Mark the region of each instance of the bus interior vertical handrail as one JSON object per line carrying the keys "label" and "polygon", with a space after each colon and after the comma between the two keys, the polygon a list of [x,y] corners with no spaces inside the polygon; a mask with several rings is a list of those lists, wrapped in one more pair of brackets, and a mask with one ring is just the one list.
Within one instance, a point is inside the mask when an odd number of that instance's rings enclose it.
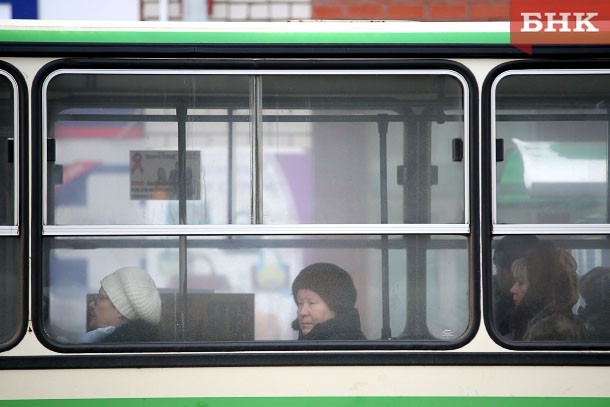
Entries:
{"label": "bus interior vertical handrail", "polygon": [[[403,159],[405,163],[410,159],[416,161],[416,165],[407,165],[408,170],[405,174],[403,187],[404,223],[426,223],[430,221],[430,157],[431,151],[429,122],[413,117],[405,122],[405,141]],[[426,308],[427,295],[426,290],[426,247],[428,243],[428,236],[416,235],[408,238],[407,247],[407,304],[405,328],[399,337],[411,339],[427,339],[431,337],[427,327]]]}
{"label": "bus interior vertical handrail", "polygon": [[[606,222],[610,222],[610,166],[606,165]],[[610,108],[607,112],[607,125],[606,152],[606,157],[610,157]],[[610,237],[606,238],[610,239]]]}
{"label": "bus interior vertical handrail", "polygon": [[227,126],[228,136],[227,143],[227,214],[227,224],[233,224],[233,209],[234,205],[233,200],[233,187],[234,183],[233,162],[233,145],[234,141],[233,126],[233,109],[229,108],[227,113],[228,117]]}
{"label": "bus interior vertical handrail", "polygon": [[263,220],[262,160],[262,77],[254,75],[250,77],[250,106],[252,119],[250,123],[251,170],[251,224],[261,224]]}
{"label": "bus interior vertical handrail", "polygon": [[[379,146],[380,162],[380,174],[381,224],[388,224],[388,201],[387,178],[387,142],[388,120],[387,114],[379,114],[378,119]],[[382,322],[381,339],[389,339],[391,336],[389,299],[389,265],[388,236],[384,234],[381,238],[381,245],[382,253],[381,261],[382,283]]]}
{"label": "bus interior vertical handrail", "polygon": [[[184,103],[176,107],[178,131],[178,185],[179,223],[183,225],[187,224],[187,212],[186,203],[187,199],[186,176],[187,172],[186,157],[186,133],[187,105]],[[179,314],[179,336],[181,340],[186,340],[187,324],[188,302],[187,294],[188,290],[187,259],[186,236],[179,236]]]}

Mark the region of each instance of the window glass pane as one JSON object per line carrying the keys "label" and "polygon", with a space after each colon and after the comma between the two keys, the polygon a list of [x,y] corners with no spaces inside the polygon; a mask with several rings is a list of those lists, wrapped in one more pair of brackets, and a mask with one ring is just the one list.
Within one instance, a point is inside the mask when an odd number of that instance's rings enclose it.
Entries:
{"label": "window glass pane", "polygon": [[14,84],[0,70],[0,180],[3,180],[0,184],[0,226],[5,225],[16,225],[14,202],[15,195],[14,186],[14,160],[10,160],[9,157],[13,157],[13,144],[9,143],[9,139],[15,139],[15,112],[16,98]]}
{"label": "window glass pane", "polygon": [[610,84],[610,74],[560,74],[509,75],[499,81],[496,91],[496,138],[504,140],[504,161],[496,164],[496,179],[497,223],[562,223],[571,224],[608,223],[608,112],[606,90]]}
{"label": "window glass pane", "polygon": [[512,235],[494,238],[493,321],[497,332],[506,339],[525,342],[544,341],[563,343],[607,343],[610,339],[610,245],[605,236],[573,236],[569,237],[525,236]]}
{"label": "window glass pane", "polygon": [[0,320],[0,345],[10,342],[17,335],[18,331],[24,320],[23,309],[23,277],[21,273],[20,253],[20,239],[8,230],[7,226],[17,225],[15,202],[15,172],[13,142],[17,143],[16,132],[15,114],[17,107],[16,85],[10,80],[7,72],[0,70],[0,228],[4,227],[3,234],[0,238],[0,259],[2,259],[2,266],[0,270],[0,309],[2,313]]}
{"label": "window glass pane", "polygon": [[[47,90],[48,120],[48,136],[56,141],[56,161],[48,163],[48,223],[57,225],[78,224],[218,224],[250,222],[249,185],[250,181],[249,146],[249,91],[248,78],[243,76],[216,76],[158,74],[136,75],[63,73],[50,79]],[[186,201],[185,213],[180,215],[179,202],[181,187]],[[184,163],[183,174],[180,179],[180,163]],[[112,197],[112,205],[108,205],[108,197]]]}
{"label": "window glass pane", "polygon": [[263,161],[264,197],[264,223],[464,223],[464,163],[452,161],[452,138],[464,138],[463,87],[457,79],[448,75],[357,75],[266,76],[262,77],[264,128],[264,157]]}
{"label": "window glass pane", "polygon": [[[119,340],[96,327],[121,325],[114,319],[105,319],[103,306],[117,301],[115,308],[126,310],[129,317],[123,323],[140,318],[157,326],[158,335],[138,336],[139,328],[121,337],[129,341],[194,342],[296,340],[300,331],[293,329],[293,321],[298,320],[297,305],[291,288],[296,279],[297,294],[317,293],[334,315],[327,318],[304,314],[301,329],[307,331],[307,323],[320,325],[316,332],[316,339],[364,339],[351,334],[359,330],[367,340],[390,339],[438,343],[457,340],[466,333],[471,318],[467,245],[466,239],[455,237],[396,236],[385,239],[379,236],[293,236],[271,237],[235,236],[231,237],[189,237],[186,242],[186,262],[182,268],[186,281],[186,300],[181,289],[180,237],[114,238],[56,238],[46,241],[50,252],[46,330],[52,340],[62,344],[74,344],[94,340]],[[152,300],[135,302],[129,300],[132,280],[145,281],[134,268],[145,270],[157,286],[162,304],[159,319],[155,319],[156,302]],[[388,260],[387,271],[381,266],[384,255]],[[387,273],[387,282],[384,287],[383,273]],[[387,337],[382,337],[382,331],[389,330]],[[314,264],[307,273],[301,270]],[[389,313],[384,315],[384,300]],[[182,329],[183,315],[187,325]]]}
{"label": "window glass pane", "polygon": [[0,240],[0,258],[3,259],[3,268],[0,274],[0,308],[3,312],[3,316],[0,320],[0,344],[5,343],[13,339],[24,320],[24,316],[22,313],[22,303],[24,300],[22,296],[23,288],[23,279],[21,272],[19,253],[20,243],[18,238],[11,238],[5,237]]}
{"label": "window glass pane", "polygon": [[[464,140],[464,89],[459,79],[447,74],[359,75],[249,75],[73,73],[67,71],[50,78],[46,91],[48,137],[56,142],[56,160],[47,164],[47,223],[57,225],[92,224],[246,224],[257,218],[252,213],[262,209],[262,224],[315,223],[464,223],[464,161],[453,161],[453,139]],[[262,179],[261,187],[251,199],[253,179]],[[251,161],[254,146],[262,152],[256,166]],[[114,206],[104,203],[107,196],[113,196]],[[186,207],[180,212],[180,196]],[[261,99],[256,98],[260,82]]]}

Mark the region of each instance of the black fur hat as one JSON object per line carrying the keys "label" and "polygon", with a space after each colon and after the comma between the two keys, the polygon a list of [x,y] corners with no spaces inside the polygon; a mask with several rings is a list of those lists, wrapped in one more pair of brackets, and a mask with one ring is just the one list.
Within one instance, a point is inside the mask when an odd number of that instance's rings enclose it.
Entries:
{"label": "black fur hat", "polygon": [[506,268],[510,268],[512,262],[518,258],[522,257],[539,243],[539,239],[535,236],[531,235],[510,235],[503,237],[500,241],[495,242],[494,247],[493,263],[498,267]]}
{"label": "black fur hat", "polygon": [[314,263],[303,269],[295,279],[292,285],[292,293],[296,303],[297,299],[297,294],[300,289],[308,289],[315,292],[321,297],[331,310],[340,313],[354,307],[357,299],[357,293],[351,276],[343,269],[331,263]]}
{"label": "black fur hat", "polygon": [[606,267],[595,267],[581,277],[580,278],[580,293],[585,300],[588,306],[610,307],[610,268]]}

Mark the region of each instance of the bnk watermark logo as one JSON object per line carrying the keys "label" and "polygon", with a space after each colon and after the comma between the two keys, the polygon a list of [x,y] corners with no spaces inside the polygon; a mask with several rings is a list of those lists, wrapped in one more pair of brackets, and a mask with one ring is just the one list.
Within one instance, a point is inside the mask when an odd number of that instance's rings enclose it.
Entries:
{"label": "bnk watermark logo", "polygon": [[532,53],[532,45],[537,44],[610,44],[610,0],[544,0],[540,1],[526,0],[512,0],[510,6],[510,40],[512,44],[528,53]]}

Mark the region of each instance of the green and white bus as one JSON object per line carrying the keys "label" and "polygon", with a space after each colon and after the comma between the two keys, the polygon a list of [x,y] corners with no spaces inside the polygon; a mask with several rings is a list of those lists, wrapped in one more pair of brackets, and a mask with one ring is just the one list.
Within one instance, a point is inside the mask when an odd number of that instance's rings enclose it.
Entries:
{"label": "green and white bus", "polygon": [[[509,23],[329,22],[243,23],[115,23],[6,21],[0,27],[0,379],[0,406],[388,406],[610,406],[610,46],[534,45],[531,56],[510,45]],[[336,264],[353,277],[363,339],[300,340],[292,324],[298,315],[291,283],[304,267],[319,262]],[[92,341],[90,305],[101,299],[100,280],[122,267],[141,267],[155,281],[162,303],[156,340]],[[515,261],[527,265],[526,298],[533,298],[534,288],[551,303],[531,300],[527,319],[517,285],[523,277]],[[537,260],[540,247],[550,247],[570,261]],[[536,335],[533,328],[550,315],[556,317],[544,335]],[[505,289],[498,283],[501,272],[511,280]]]}

